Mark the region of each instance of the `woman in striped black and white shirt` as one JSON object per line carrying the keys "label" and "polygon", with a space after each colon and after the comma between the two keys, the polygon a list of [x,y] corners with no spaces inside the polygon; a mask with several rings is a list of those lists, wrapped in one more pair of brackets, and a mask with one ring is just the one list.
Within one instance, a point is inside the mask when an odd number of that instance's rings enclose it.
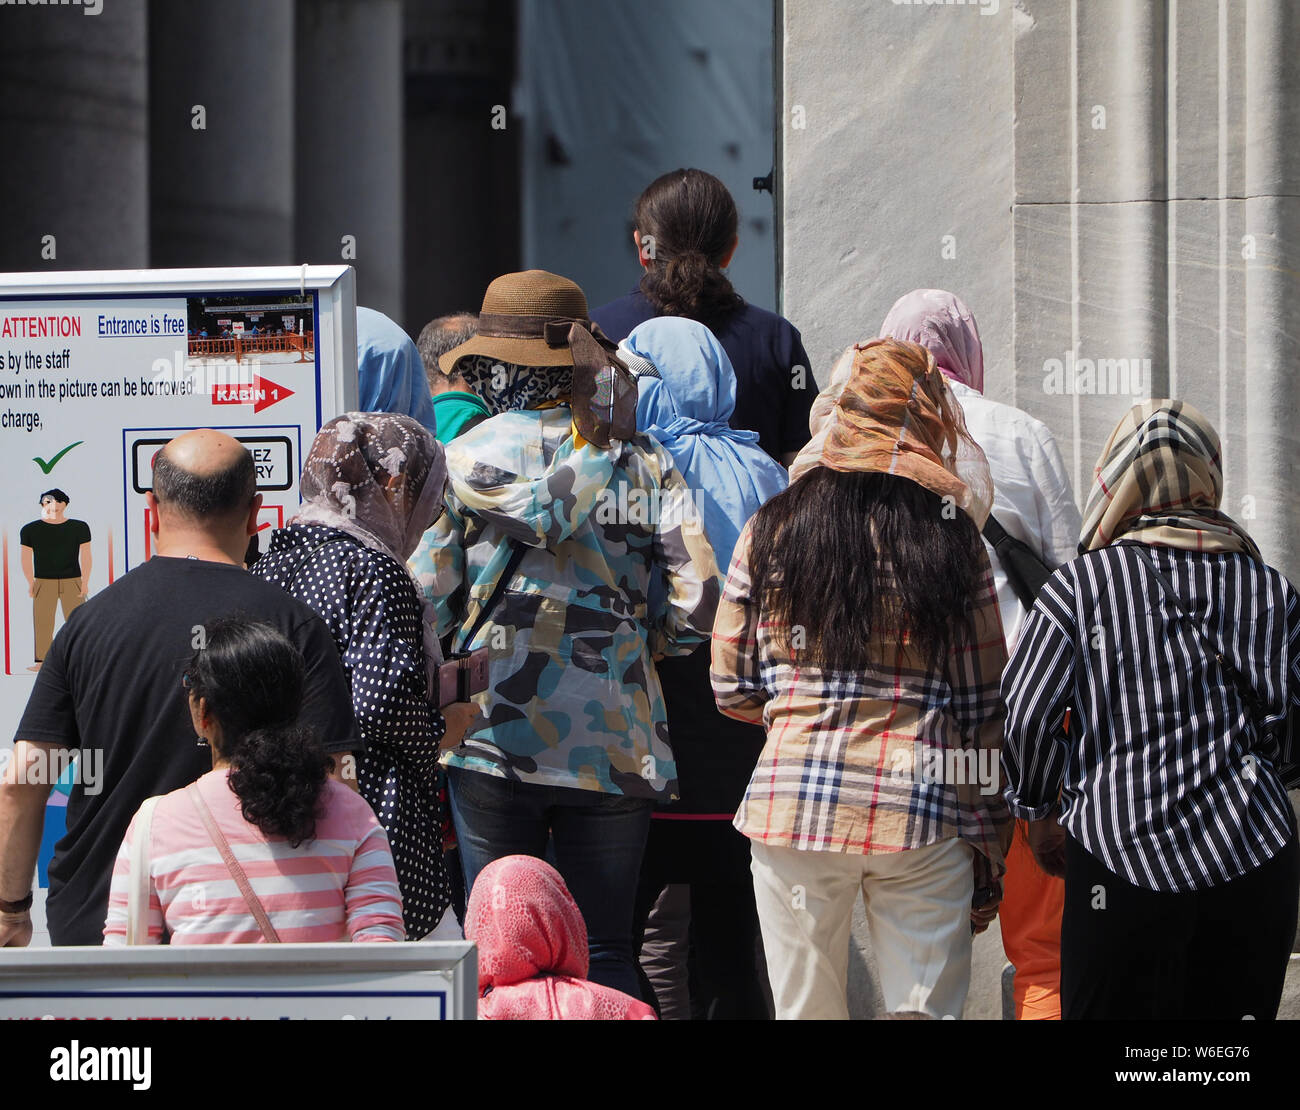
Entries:
{"label": "woman in striped black and white shirt", "polygon": [[[127,944],[133,857],[148,869],[147,903],[141,898],[134,943],[192,944],[261,942],[398,941],[405,939],[400,892],[388,839],[371,807],[359,794],[326,775],[327,759],[311,731],[297,726],[305,668],[297,649],[270,625],[230,618],[212,625],[183,678],[196,731],[212,750],[213,770],[188,786],[157,799],[151,821],[136,813],[114,866],[104,940],[106,946]],[[150,840],[142,856],[132,849],[145,826]]]}
{"label": "woman in striped black and white shirt", "polygon": [[1283,575],[1266,565],[1247,531],[1220,510],[1222,479],[1218,436],[1204,416],[1182,401],[1153,401],[1137,406],[1121,420],[1100,456],[1083,523],[1079,558],[1057,570],[1040,594],[1002,679],[1009,718],[1003,756],[1012,811],[1031,822],[1030,841],[1043,868],[1067,881],[1061,940],[1063,1018],[1273,1018],[1276,1013],[1295,932],[1300,894],[1300,850],[1286,788],[1296,785],[1300,745],[1300,598]]}

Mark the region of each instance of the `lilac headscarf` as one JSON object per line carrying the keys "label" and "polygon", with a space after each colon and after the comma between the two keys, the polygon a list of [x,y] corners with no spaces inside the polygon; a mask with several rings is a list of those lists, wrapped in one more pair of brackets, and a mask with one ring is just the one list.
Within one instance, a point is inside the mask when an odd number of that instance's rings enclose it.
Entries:
{"label": "lilac headscarf", "polygon": [[984,370],[981,340],[973,314],[956,295],[942,290],[922,289],[907,293],[893,305],[880,328],[879,336],[918,343],[930,351],[939,369],[946,377],[960,382],[982,393],[984,384]]}

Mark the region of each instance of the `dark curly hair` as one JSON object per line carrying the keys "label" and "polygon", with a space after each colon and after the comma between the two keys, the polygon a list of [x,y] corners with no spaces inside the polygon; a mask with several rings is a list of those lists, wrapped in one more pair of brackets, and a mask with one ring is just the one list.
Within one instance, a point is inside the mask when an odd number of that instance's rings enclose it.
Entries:
{"label": "dark curly hair", "polygon": [[283,835],[294,848],[313,838],[330,761],[312,730],[296,724],[302,701],[306,670],[302,655],[294,645],[270,625],[241,618],[224,618],[204,628],[205,645],[196,651],[184,675],[191,698],[205,700],[207,710],[221,726],[221,738],[216,754],[231,764],[230,785],[240,802],[243,818],[268,835]]}
{"label": "dark curly hair", "polygon": [[738,212],[732,196],[719,178],[698,169],[680,169],[659,177],[646,188],[635,203],[634,222],[644,244],[647,236],[653,237],[652,261],[639,286],[660,315],[676,315],[708,323],[744,306],[744,302],[722,271],[721,263],[731,249],[738,231]]}

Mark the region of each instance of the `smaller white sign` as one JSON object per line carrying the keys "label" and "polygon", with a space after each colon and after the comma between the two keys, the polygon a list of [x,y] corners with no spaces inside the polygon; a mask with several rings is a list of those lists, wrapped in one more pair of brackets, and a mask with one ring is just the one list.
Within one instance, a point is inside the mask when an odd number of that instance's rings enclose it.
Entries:
{"label": "smaller white sign", "polygon": [[478,974],[475,945],[465,942],[417,942],[413,943],[142,946],[119,948],[0,949],[0,1019],[229,1019],[440,1020],[476,1018]]}
{"label": "smaller white sign", "polygon": [[[263,492],[288,490],[293,486],[295,477],[293,443],[288,435],[256,434],[235,432],[235,436],[249,451],[253,457],[257,478],[257,489]],[[168,438],[150,437],[137,439],[132,444],[133,469],[132,484],[136,493],[143,494],[151,489],[153,461],[158,451],[169,442]]]}

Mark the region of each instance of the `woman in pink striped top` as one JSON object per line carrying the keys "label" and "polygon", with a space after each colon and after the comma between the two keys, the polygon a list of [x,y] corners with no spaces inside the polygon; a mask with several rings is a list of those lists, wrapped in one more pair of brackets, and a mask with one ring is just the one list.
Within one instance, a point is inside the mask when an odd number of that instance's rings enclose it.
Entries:
{"label": "woman in pink striped top", "polygon": [[[296,648],[270,625],[229,618],[213,625],[183,678],[196,731],[212,751],[213,770],[188,787],[158,798],[149,829],[147,938],[141,928],[137,943],[201,944],[261,942],[398,941],[405,940],[400,893],[388,839],[369,804],[357,793],[327,775],[328,760],[310,730],[296,726],[304,679],[304,663]],[[126,944],[133,851],[142,813],[136,813],[116,859],[104,932],[106,946]],[[247,899],[217,842],[223,838],[254,897]]]}

